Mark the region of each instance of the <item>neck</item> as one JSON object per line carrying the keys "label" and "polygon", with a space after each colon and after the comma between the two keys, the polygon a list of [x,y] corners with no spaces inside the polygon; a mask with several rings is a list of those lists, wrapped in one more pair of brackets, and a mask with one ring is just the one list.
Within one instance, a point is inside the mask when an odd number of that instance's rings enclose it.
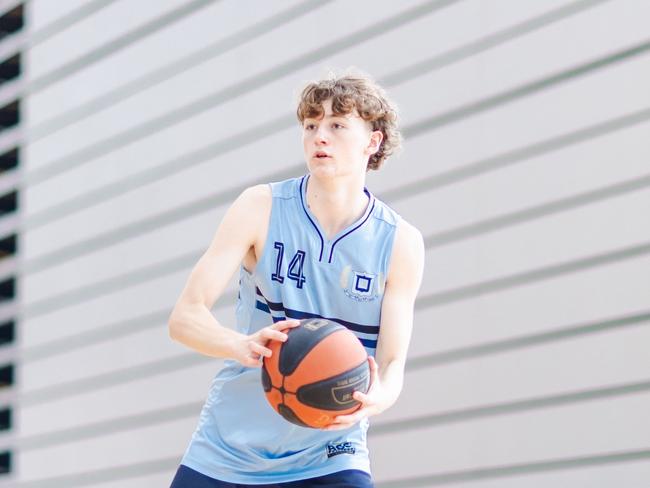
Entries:
{"label": "neck", "polygon": [[331,238],[360,218],[366,210],[368,203],[368,197],[364,191],[365,179],[351,180],[344,181],[320,180],[311,175],[308,179],[306,192],[307,204],[319,223],[327,238]]}

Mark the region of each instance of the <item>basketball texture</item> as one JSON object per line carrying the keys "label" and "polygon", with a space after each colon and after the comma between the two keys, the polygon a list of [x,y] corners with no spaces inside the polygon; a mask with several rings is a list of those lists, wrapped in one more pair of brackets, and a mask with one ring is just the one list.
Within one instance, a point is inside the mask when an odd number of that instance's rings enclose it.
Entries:
{"label": "basketball texture", "polygon": [[303,427],[320,428],[329,425],[336,416],[352,413],[360,407],[360,403],[352,398],[354,391],[368,392],[370,375],[367,353],[358,338],[344,326],[325,319],[306,319],[301,321],[301,325],[287,331],[288,338],[286,342],[272,341],[267,345],[273,353],[270,358],[264,357],[262,368],[262,383],[266,397],[273,408],[288,421]]}

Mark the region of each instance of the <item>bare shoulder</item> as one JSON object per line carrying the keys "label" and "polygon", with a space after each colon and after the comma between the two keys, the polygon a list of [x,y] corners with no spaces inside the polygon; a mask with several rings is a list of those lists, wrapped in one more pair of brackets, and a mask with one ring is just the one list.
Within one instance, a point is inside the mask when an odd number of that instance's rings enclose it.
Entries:
{"label": "bare shoulder", "polygon": [[258,210],[263,207],[270,207],[272,200],[272,194],[270,186],[267,184],[259,184],[257,185],[251,186],[244,189],[237,199],[235,203],[242,206],[250,208],[257,208]]}
{"label": "bare shoulder", "polygon": [[397,283],[408,288],[419,288],[423,273],[424,263],[425,248],[423,236],[419,229],[402,218],[400,218],[397,225],[388,275],[388,282]]}
{"label": "bare shoulder", "polygon": [[243,190],[229,207],[215,233],[209,251],[213,253],[223,249],[225,244],[233,243],[243,246],[253,245],[257,240],[258,231],[269,219],[272,197],[270,186],[261,184],[249,187]]}
{"label": "bare shoulder", "polygon": [[403,250],[418,251],[424,252],[424,240],[422,234],[419,229],[402,218],[400,218],[397,225],[394,245]]}

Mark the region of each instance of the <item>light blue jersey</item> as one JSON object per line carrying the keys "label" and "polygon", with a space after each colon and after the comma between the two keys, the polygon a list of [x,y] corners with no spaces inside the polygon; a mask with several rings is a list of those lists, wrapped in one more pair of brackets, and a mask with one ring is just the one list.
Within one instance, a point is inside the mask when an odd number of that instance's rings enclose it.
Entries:
{"label": "light blue jersey", "polygon": [[[252,274],[241,267],[240,292],[237,304],[237,331],[249,335],[278,320],[323,317],[344,325],[358,337],[371,356],[376,351],[385,282],[399,215],[365,189],[369,204],[358,221],[328,240],[305,202],[309,175],[272,184],[272,208],[267,238],[261,258]],[[234,360],[227,360],[224,367],[214,378],[196,430],[181,463],[211,477],[232,483],[251,484],[267,484],[316,477],[347,469],[357,469],[370,472],[366,435],[368,427],[367,419],[346,430],[325,431],[297,426],[284,419],[268,404],[262,387],[260,368],[247,368]]]}

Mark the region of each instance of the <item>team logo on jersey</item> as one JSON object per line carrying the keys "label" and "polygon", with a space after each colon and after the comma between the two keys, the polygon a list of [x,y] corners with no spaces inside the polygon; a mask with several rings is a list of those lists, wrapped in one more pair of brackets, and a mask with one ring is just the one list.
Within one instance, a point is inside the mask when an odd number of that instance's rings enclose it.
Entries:
{"label": "team logo on jersey", "polygon": [[371,301],[377,298],[383,291],[383,282],[381,274],[377,274],[352,270],[350,266],[347,266],[342,270],[340,283],[346,295],[350,298],[360,302]]}
{"label": "team logo on jersey", "polygon": [[330,458],[337,455],[344,454],[355,454],[356,450],[353,446],[351,442],[347,441],[340,443],[331,443],[326,446],[327,455],[329,459]]}

